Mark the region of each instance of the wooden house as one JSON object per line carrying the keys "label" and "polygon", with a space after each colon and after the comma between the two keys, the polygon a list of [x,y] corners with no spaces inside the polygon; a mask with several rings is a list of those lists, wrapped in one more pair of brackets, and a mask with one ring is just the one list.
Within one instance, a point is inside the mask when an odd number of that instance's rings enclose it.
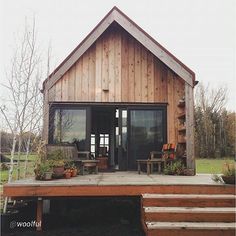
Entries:
{"label": "wooden house", "polygon": [[[59,212],[61,206],[64,214],[68,202],[81,200],[85,205],[93,202],[94,198],[113,197],[134,197],[139,200],[137,207],[140,207],[140,217],[143,230],[146,235],[235,235],[235,186],[216,183],[207,175],[184,176],[139,175],[135,172],[125,170],[137,170],[137,160],[147,159],[152,151],[161,151],[163,144],[170,143],[178,144],[179,149],[177,154],[182,158],[186,158],[186,164],[189,169],[195,169],[194,154],[194,147],[193,88],[196,83],[194,73],[146,33],[118,9],[114,7],[78,46],[55,70],[43,83],[44,105],[44,124],[43,136],[47,143],[52,144],[58,144],[64,150],[62,143],[77,145],[78,152],[87,153],[91,152],[93,156],[102,160],[105,167],[108,161],[109,167],[124,170],[110,173],[99,173],[67,179],[44,181],[40,181],[32,179],[24,179],[8,183],[3,186],[3,195],[12,199],[31,199],[37,201],[36,216],[36,229],[39,231],[45,228],[42,224],[44,210],[50,208],[50,202],[60,199],[56,209],[57,221],[60,217]],[[82,210],[75,222],[81,227],[77,220],[83,218],[84,210]],[[99,161],[91,160],[78,160],[80,164],[84,161],[90,163]],[[89,218],[88,228],[95,223]],[[67,149],[72,149],[77,157],[76,149],[71,146]],[[145,161],[149,170],[151,161]],[[134,204],[131,210],[133,218]],[[110,224],[105,220],[106,228]],[[87,204],[82,200],[87,197]],[[108,208],[104,214],[107,218]],[[77,211],[73,210],[73,218]],[[90,213],[92,208],[87,208]]]}
{"label": "wooden house", "polygon": [[162,145],[166,143],[178,143],[180,155],[186,156],[187,168],[195,169],[194,152],[194,142],[193,91],[195,83],[195,73],[185,65],[150,36],[115,6],[99,23],[91,32],[52,73],[43,83],[44,107],[44,124],[43,136],[47,143],[76,143],[79,151],[90,151],[95,157],[107,155],[109,166],[122,170],[136,170],[136,160],[148,158],[150,151],[161,151]]}

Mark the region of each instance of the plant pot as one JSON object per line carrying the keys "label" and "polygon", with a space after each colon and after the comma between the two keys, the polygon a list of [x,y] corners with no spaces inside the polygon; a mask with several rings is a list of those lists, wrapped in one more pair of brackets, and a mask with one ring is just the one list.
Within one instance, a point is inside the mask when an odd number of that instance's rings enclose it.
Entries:
{"label": "plant pot", "polygon": [[50,172],[45,172],[44,175],[44,180],[51,180],[52,178],[52,174],[54,173]]}
{"label": "plant pot", "polygon": [[58,178],[62,178],[64,174],[64,166],[54,166],[53,169],[53,177]]}
{"label": "plant pot", "polygon": [[66,172],[64,175],[66,179],[72,178],[71,177],[71,172]]}
{"label": "plant pot", "polygon": [[76,177],[77,175],[77,169],[73,169],[71,172],[71,177]]}
{"label": "plant pot", "polygon": [[183,175],[190,176],[194,176],[194,169],[187,169],[187,168],[183,170]]}
{"label": "plant pot", "polygon": [[40,175],[35,175],[35,180],[42,180],[42,179]]}
{"label": "plant pot", "polygon": [[235,176],[225,176],[223,175],[221,176],[225,184],[235,184]]}

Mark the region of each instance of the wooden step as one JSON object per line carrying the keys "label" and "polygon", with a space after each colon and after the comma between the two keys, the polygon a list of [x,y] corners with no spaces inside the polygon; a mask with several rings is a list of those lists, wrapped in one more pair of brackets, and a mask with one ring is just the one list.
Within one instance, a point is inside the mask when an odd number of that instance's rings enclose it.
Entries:
{"label": "wooden step", "polygon": [[222,194],[215,195],[205,194],[143,194],[142,197],[143,206],[147,206],[165,207],[163,206],[173,207],[177,206],[182,207],[180,206],[187,207],[235,207],[236,197],[236,195]]}
{"label": "wooden step", "polygon": [[182,222],[180,221],[187,222],[234,222],[235,220],[235,208],[231,207],[196,207],[144,207],[144,213],[145,221],[158,221],[169,222]]}
{"label": "wooden step", "polygon": [[234,236],[235,234],[235,223],[223,223],[203,222],[146,222],[147,231],[147,235],[150,236],[174,236],[178,235],[185,236],[200,236],[198,235],[205,236]]}

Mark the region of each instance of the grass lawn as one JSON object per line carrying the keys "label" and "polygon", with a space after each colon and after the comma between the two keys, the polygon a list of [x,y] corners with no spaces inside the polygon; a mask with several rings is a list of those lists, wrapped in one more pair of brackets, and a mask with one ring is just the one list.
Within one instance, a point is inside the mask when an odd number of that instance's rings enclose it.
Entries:
{"label": "grass lawn", "polygon": [[234,163],[234,160],[232,159],[227,158],[225,159],[196,159],[196,172],[199,173],[217,174],[218,174],[222,173],[222,169],[223,165],[226,161],[230,163]]}
{"label": "grass lawn", "polygon": [[[28,159],[30,161],[35,161],[37,157],[37,155],[35,154],[29,154]],[[20,159],[20,160],[24,161],[25,159],[25,155],[21,154]],[[6,157],[10,158],[12,156],[9,154],[5,154]],[[18,158],[17,154],[15,154],[14,160],[17,160]]]}
{"label": "grass lawn", "polygon": [[[30,154],[28,160],[29,160],[28,165],[27,177],[32,176],[34,175],[34,171],[35,161],[37,156],[34,154]],[[5,184],[3,183],[7,182],[8,176],[8,170],[1,170],[1,176],[0,174],[1,184]],[[25,156],[23,155],[21,155],[20,160],[21,160],[20,165],[20,169],[21,177],[23,177],[24,165]],[[16,180],[17,176],[17,165],[15,161],[15,163],[13,173],[13,180]],[[8,156],[8,154],[4,156],[6,156],[10,158],[10,153]],[[17,160],[17,156],[13,159],[16,160]]]}
{"label": "grass lawn", "polygon": [[[34,166],[35,166],[34,162],[29,162],[27,174],[26,176],[29,177],[34,175]],[[8,178],[8,170],[5,170],[1,171],[1,184],[5,184],[3,183],[7,182]],[[16,180],[17,178],[17,167],[15,164],[13,172],[13,180]],[[23,161],[20,165],[20,168],[21,178],[23,178],[24,165]]]}

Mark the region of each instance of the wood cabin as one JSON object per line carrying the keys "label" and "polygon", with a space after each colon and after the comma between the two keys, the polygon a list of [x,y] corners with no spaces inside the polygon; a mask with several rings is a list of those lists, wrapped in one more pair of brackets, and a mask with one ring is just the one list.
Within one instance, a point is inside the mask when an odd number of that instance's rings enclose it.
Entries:
{"label": "wood cabin", "polygon": [[[46,181],[39,181],[32,178],[19,180],[8,183],[3,186],[3,195],[14,200],[37,200],[36,213],[36,230],[40,231],[45,229],[43,217],[45,210],[53,212],[52,217],[63,224],[60,212],[67,217],[73,216],[80,232],[85,210],[75,211],[74,206],[80,206],[79,201],[86,207],[91,204],[99,198],[109,197],[114,198],[127,197],[136,199],[136,205],[132,204],[132,208],[126,207],[133,215],[134,206],[140,208],[140,220],[144,234],[149,236],[160,235],[235,235],[235,189],[234,185],[215,183],[208,174],[204,174],[186,177],[165,175],[139,175],[135,172],[130,170],[137,170],[137,160],[147,159],[152,151],[161,151],[163,144],[170,143],[178,144],[178,155],[182,158],[186,158],[186,163],[190,173],[195,169],[194,152],[194,144],[193,91],[195,83],[195,77],[193,72],[153,39],[118,9],[114,7],[78,46],[55,70],[43,83],[44,105],[44,115],[43,136],[48,144],[57,144],[64,150],[62,143],[76,145],[79,152],[91,152],[94,157],[107,159],[110,168],[121,170],[109,173],[100,172],[86,176],[80,175],[74,178]],[[96,219],[89,217],[87,227],[91,227],[98,217],[95,213]],[[110,221],[104,220],[108,230]],[[71,146],[67,149],[73,149],[77,155],[76,148]],[[66,214],[69,209],[73,210],[73,214]],[[88,213],[95,208],[87,208]],[[102,212],[107,215],[108,209]],[[96,233],[99,228],[96,223]]]}
{"label": "wood cabin", "polygon": [[137,170],[137,159],[148,159],[150,151],[161,151],[163,144],[168,143],[176,143],[182,156],[186,158],[187,168],[195,169],[194,152],[194,142],[193,91],[195,83],[195,74],[187,67],[124,14],[118,8],[114,7],[99,23],[91,32],[52,73],[43,83],[44,107],[44,116],[43,135],[46,142],[51,144],[70,143],[76,143],[79,151],[90,151],[94,157],[104,155],[108,156],[109,167],[121,170]]}

